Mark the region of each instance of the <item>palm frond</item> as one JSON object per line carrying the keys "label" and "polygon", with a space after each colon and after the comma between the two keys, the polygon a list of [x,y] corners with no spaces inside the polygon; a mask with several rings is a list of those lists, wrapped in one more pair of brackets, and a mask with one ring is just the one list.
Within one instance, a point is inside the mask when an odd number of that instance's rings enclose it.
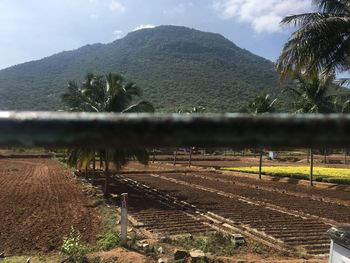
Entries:
{"label": "palm frond", "polygon": [[284,18],[281,23],[284,24],[291,24],[299,27],[291,36],[284,46],[281,54],[276,63],[276,70],[280,73],[282,81],[293,75],[293,72],[312,71],[325,72],[326,75],[336,71],[343,71],[349,69],[350,44],[350,12],[349,8],[350,4],[346,1],[340,0],[314,0],[313,2],[320,11],[317,12],[295,15]]}
{"label": "palm frond", "polygon": [[129,106],[129,107],[122,111],[122,113],[137,113],[144,112],[153,113],[155,110],[152,104],[146,101],[140,101],[135,104]]}
{"label": "palm frond", "polygon": [[313,0],[312,3],[318,8],[324,12],[328,13],[339,14],[344,14],[347,8],[346,4],[346,1],[338,0]]}

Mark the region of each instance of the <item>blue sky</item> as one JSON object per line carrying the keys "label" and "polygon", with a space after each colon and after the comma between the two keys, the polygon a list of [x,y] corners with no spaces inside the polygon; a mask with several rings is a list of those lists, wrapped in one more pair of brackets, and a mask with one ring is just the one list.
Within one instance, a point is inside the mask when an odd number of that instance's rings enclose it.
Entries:
{"label": "blue sky", "polygon": [[87,44],[98,43],[107,43],[124,36],[129,32],[140,28],[161,25],[179,25],[222,34],[239,46],[273,61],[277,58],[292,29],[279,27],[279,22],[283,16],[309,11],[311,7],[311,0],[195,0],[189,1],[175,0],[38,0],[0,0],[0,69],[16,64],[45,57],[61,51],[74,49]]}

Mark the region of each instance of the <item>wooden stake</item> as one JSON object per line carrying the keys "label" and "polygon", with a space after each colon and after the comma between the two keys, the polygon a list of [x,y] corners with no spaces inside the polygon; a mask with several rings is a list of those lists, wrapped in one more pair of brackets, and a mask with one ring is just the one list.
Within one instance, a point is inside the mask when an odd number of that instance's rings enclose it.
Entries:
{"label": "wooden stake", "polygon": [[310,149],[310,186],[313,186],[313,162],[314,160],[313,155],[313,151],[314,150]]}
{"label": "wooden stake", "polygon": [[263,151],[260,151],[260,155],[259,166],[259,179],[263,178],[262,177],[261,174],[262,176],[262,167],[263,155]]}

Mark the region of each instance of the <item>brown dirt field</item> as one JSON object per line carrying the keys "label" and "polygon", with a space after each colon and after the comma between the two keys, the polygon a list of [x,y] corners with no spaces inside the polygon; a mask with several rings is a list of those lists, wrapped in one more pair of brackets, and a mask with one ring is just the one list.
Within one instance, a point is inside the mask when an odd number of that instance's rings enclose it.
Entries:
{"label": "brown dirt field", "polygon": [[34,158],[36,159],[0,159],[0,183],[1,187],[0,196],[0,205],[1,203],[0,216],[1,221],[0,228],[0,251],[4,251],[6,255],[12,255],[37,252],[49,252],[57,250],[62,242],[62,238],[69,232],[71,225],[79,230],[82,236],[82,241],[94,244],[96,236],[99,232],[101,227],[101,221],[97,210],[89,206],[89,201],[78,184],[64,167],[55,160]]}
{"label": "brown dirt field", "polygon": [[91,254],[92,257],[99,257],[105,261],[121,262],[126,263],[137,263],[135,262],[142,263],[148,263],[155,262],[155,260],[153,260],[137,252],[133,251],[125,250],[127,249],[119,247],[117,248],[107,252],[100,252]]}
{"label": "brown dirt field", "polygon": [[[325,254],[329,249],[329,240],[323,236],[331,226],[349,224],[350,216],[349,209],[350,203],[349,186],[321,183],[316,183],[315,187],[310,188],[306,180],[284,179],[265,176],[259,181],[256,175],[233,172],[220,172],[213,169],[205,169],[198,167],[189,168],[184,165],[173,165],[169,163],[155,162],[146,167],[135,163],[130,164],[125,171],[123,176],[140,182],[152,188],[158,189],[161,193],[170,195],[194,205],[202,211],[210,211],[229,219],[237,224],[243,224],[276,238],[291,246],[302,247],[312,254]],[[241,203],[242,198],[254,204],[252,208],[248,202]],[[215,160],[211,161],[212,165],[216,164]]]}

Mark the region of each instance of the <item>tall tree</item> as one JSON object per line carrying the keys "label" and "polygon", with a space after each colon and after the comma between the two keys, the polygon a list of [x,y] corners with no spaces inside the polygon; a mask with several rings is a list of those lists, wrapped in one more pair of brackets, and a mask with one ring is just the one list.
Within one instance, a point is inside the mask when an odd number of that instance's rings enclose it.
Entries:
{"label": "tall tree", "polygon": [[318,11],[307,13],[288,16],[283,19],[281,23],[284,25],[293,25],[299,27],[291,36],[284,46],[282,53],[277,61],[276,68],[280,72],[282,79],[292,76],[292,72],[304,72],[315,71],[322,72],[326,75],[336,71],[348,71],[350,64],[349,58],[350,52],[350,0],[313,0],[312,2]]}
{"label": "tall tree", "polygon": [[[68,85],[68,92],[62,95],[62,99],[71,111],[100,112],[132,113],[137,112],[155,112],[152,104],[141,99],[141,89],[135,83],[126,81],[120,74],[110,73],[104,76],[100,75],[96,75],[88,73],[85,80],[80,87],[76,82],[70,81]],[[108,195],[109,173],[110,162],[114,163],[118,172],[129,160],[137,160],[144,164],[148,163],[149,156],[145,149],[137,150],[109,149],[104,149],[100,151],[105,163],[105,181],[104,192]],[[96,149],[91,149],[89,154],[85,154],[86,156],[95,157]],[[81,150],[76,150],[75,155],[81,154]],[[77,160],[82,157],[75,157]]]}
{"label": "tall tree", "polygon": [[332,74],[326,76],[322,76],[316,72],[306,74],[294,74],[294,85],[291,85],[286,88],[285,91],[291,91],[296,97],[295,105],[294,106],[296,109],[296,113],[332,113],[336,111],[337,105],[337,98],[339,94],[333,93],[331,86],[335,87],[336,83],[334,82],[335,76]]}
{"label": "tall tree", "polygon": [[[333,82],[335,77],[333,74],[325,75],[321,75],[315,71],[310,74],[294,74],[295,81],[294,83],[295,85],[287,87],[286,90],[290,91],[296,96],[296,100],[295,104],[296,112],[294,113],[331,113],[336,111],[337,105],[336,100],[337,94],[333,94],[331,89],[332,85],[337,85]],[[313,186],[313,149],[310,149],[310,185]]]}
{"label": "tall tree", "polygon": [[[275,111],[275,107],[274,106],[277,100],[278,99],[271,99],[270,95],[265,93],[262,93],[254,99],[248,104],[248,108],[251,113],[258,114],[262,114],[271,113]],[[263,154],[263,150],[260,150],[259,159],[259,179],[261,179],[262,171]]]}
{"label": "tall tree", "polygon": [[271,99],[270,95],[265,93],[262,93],[255,98],[248,104],[248,108],[251,113],[258,114],[271,113],[275,111],[275,104],[277,100],[278,99]]}

